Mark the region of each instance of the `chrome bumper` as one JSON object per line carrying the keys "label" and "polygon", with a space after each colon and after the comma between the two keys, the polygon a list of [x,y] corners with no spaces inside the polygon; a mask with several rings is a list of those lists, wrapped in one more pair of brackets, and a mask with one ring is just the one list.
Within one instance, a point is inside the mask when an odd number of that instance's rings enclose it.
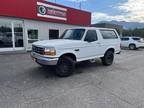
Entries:
{"label": "chrome bumper", "polygon": [[33,60],[39,64],[45,65],[49,65],[54,66],[52,65],[57,65],[58,59],[59,58],[50,58],[42,56],[41,55],[34,52],[31,52],[31,56]]}

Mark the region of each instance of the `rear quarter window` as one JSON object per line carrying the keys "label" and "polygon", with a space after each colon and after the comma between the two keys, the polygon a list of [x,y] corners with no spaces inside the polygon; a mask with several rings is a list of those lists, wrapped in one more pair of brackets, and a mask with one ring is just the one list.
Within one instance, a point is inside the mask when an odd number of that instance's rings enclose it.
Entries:
{"label": "rear quarter window", "polygon": [[139,41],[141,39],[139,38],[131,38],[134,40]]}
{"label": "rear quarter window", "polygon": [[100,30],[101,36],[102,34],[103,39],[117,39],[118,37],[114,30]]}

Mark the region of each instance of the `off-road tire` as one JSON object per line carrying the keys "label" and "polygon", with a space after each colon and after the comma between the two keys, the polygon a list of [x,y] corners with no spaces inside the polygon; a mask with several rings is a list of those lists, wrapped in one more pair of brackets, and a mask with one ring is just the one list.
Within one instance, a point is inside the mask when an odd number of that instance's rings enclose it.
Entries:
{"label": "off-road tire", "polygon": [[114,52],[110,50],[106,52],[104,56],[104,57],[101,58],[102,63],[103,65],[108,66],[112,65],[114,60]]}
{"label": "off-road tire", "polygon": [[56,71],[56,75],[60,77],[67,77],[73,74],[75,67],[75,63],[73,59],[69,57],[65,56],[61,58],[60,58],[57,64]]}

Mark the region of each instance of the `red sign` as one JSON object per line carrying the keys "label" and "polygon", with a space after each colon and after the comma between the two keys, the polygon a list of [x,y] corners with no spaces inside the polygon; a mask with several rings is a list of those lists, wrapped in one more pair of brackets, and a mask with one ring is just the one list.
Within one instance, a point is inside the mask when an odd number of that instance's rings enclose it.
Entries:
{"label": "red sign", "polygon": [[37,16],[42,17],[54,19],[67,21],[65,20],[67,20],[67,9],[65,8],[60,7],[52,5],[39,2],[37,2],[37,9],[38,11]]}
{"label": "red sign", "polygon": [[48,8],[47,10],[47,14],[60,17],[66,18],[66,12],[65,11],[55,10],[57,9]]}

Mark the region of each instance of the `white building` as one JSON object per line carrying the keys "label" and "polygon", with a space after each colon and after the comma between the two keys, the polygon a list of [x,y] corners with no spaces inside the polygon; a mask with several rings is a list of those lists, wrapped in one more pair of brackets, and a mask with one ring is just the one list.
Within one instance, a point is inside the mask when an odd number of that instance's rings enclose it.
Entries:
{"label": "white building", "polygon": [[[19,0],[15,0],[11,1],[7,0],[3,0],[0,5],[0,52],[9,51],[27,50],[31,50],[31,44],[34,42],[39,40],[56,39],[61,35],[66,28],[68,28],[80,26],[89,26],[91,22],[91,13],[88,12],[75,9],[48,2],[41,0],[27,0],[23,1]],[[9,6],[6,5],[9,4]]]}

